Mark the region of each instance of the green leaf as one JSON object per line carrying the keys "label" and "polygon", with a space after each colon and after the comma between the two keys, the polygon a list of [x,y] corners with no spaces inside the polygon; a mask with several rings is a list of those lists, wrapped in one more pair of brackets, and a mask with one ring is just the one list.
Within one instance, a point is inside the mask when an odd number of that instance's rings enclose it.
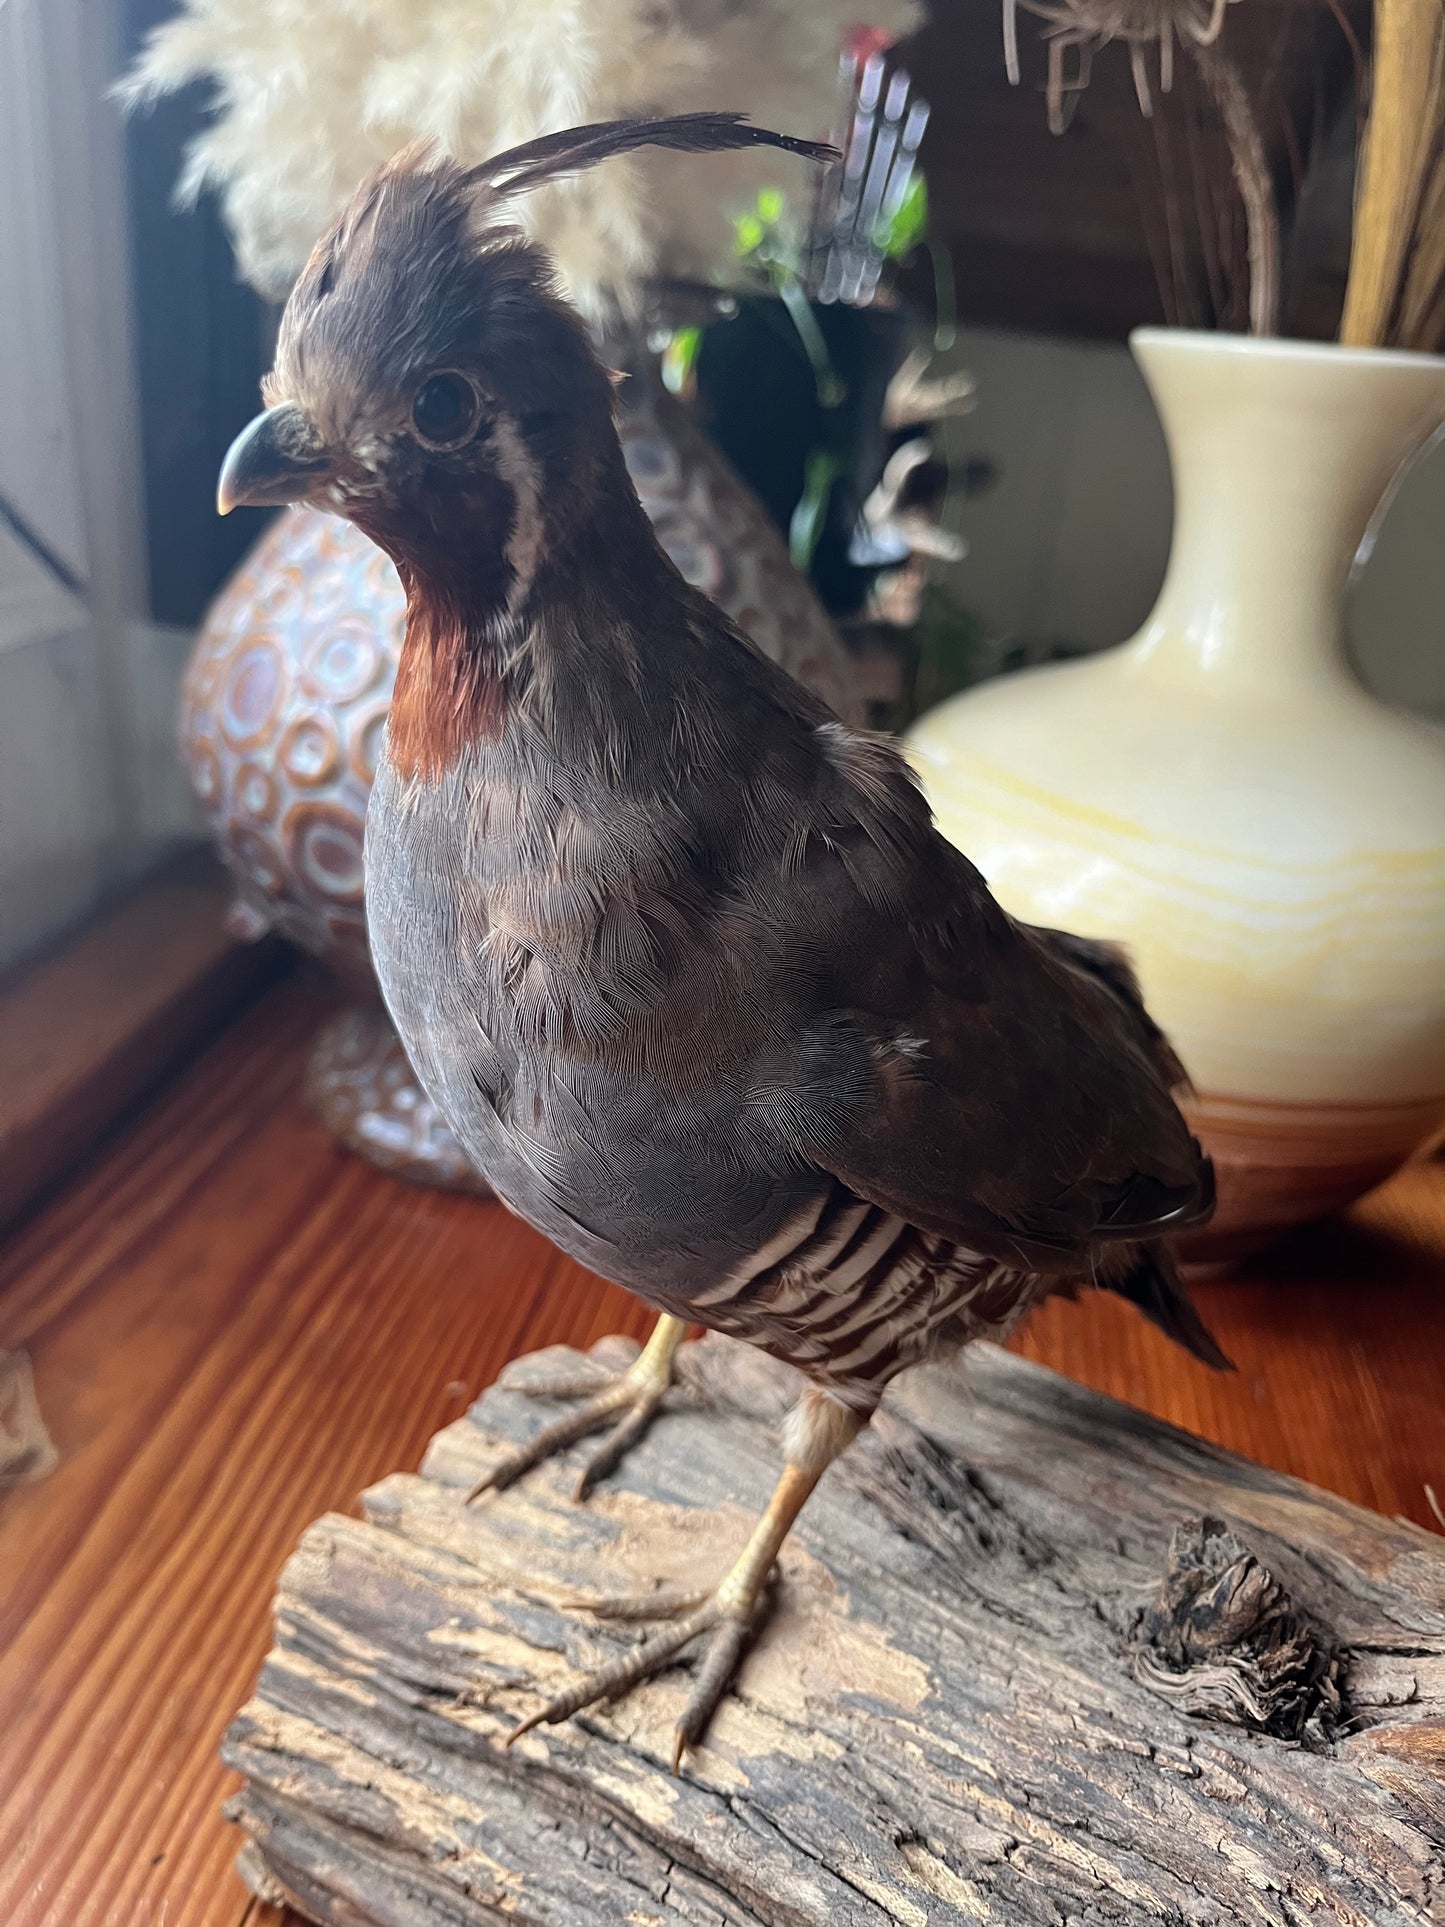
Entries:
{"label": "green leaf", "polygon": [[744,214],[735,219],[735,250],[741,256],[746,256],[755,252],[762,244],[765,231],[762,223],[755,214]]}
{"label": "green leaf", "polygon": [[774,276],[777,291],[793,323],[813,371],[818,402],[825,409],[838,408],[846,397],[846,389],[833,367],[827,346],[801,282],[789,272]]}
{"label": "green leaf", "polygon": [[783,192],[775,188],[764,188],[758,195],[756,211],[758,218],[766,225],[774,225],[782,219],[785,203]]}
{"label": "green leaf", "polygon": [[933,346],[936,354],[947,352],[954,345],[957,335],[957,299],[956,282],[951,251],[947,244],[930,237],[926,243],[932,266],[935,290],[935,326]]}
{"label": "green leaf", "polygon": [[839,462],[830,450],[814,449],[807,458],[803,491],[791,517],[789,532],[790,557],[795,567],[805,574],[809,569],[821,534],[832,489],[839,472]]}
{"label": "green leaf", "polygon": [[696,362],[702,341],[702,330],[700,326],[689,326],[676,329],[670,337],[662,355],[661,366],[662,379],[669,392],[677,394],[682,391]]}
{"label": "green leaf", "polygon": [[928,221],[928,199],[926,182],[921,172],[916,172],[911,179],[897,210],[889,220],[880,220],[874,227],[873,242],[889,259],[898,260],[907,255],[924,236]]}

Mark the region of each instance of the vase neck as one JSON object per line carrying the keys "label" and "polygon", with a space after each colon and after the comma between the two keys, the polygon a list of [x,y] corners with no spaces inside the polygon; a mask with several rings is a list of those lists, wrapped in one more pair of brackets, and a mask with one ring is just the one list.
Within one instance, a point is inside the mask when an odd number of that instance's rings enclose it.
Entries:
{"label": "vase neck", "polygon": [[1371,520],[1395,479],[1445,418],[1445,360],[1148,330],[1134,342],[1164,422],[1174,476],[1175,528],[1167,574],[1156,608],[1131,648],[1135,660],[1175,671],[1227,677],[1264,693],[1350,680],[1345,633],[1345,598],[1352,565]]}

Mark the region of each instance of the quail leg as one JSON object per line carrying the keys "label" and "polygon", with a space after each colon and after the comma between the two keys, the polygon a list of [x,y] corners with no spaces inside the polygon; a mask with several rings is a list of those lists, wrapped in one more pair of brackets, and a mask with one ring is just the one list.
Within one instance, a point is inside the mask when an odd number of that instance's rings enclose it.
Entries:
{"label": "quail leg", "polygon": [[585,1436],[612,1424],[614,1429],[583,1465],[576,1489],[576,1499],[584,1499],[597,1481],[612,1471],[649,1426],[673,1380],[675,1355],[688,1329],[684,1320],[665,1314],[660,1317],[644,1349],[628,1369],[599,1385],[597,1373],[555,1374],[526,1387],[530,1395],[557,1398],[583,1397],[583,1404],[542,1429],[534,1438],[505,1456],[467,1495],[467,1504],[488,1490],[503,1490],[526,1471]]}
{"label": "quail leg", "polygon": [[776,1557],[795,1520],[828,1465],[855,1435],[864,1421],[810,1389],[794,1412],[789,1439],[789,1458],[768,1505],[744,1550],[715,1591],[698,1593],[662,1593],[589,1601],[589,1610],[602,1617],[633,1619],[672,1618],[672,1623],[631,1652],[585,1676],[520,1722],[507,1738],[508,1745],[540,1724],[557,1724],[598,1701],[618,1698],[637,1684],[665,1670],[688,1643],[707,1634],[686,1704],[674,1732],[672,1770],[678,1773],[684,1751],[702,1736],[746,1649],[768,1615]]}

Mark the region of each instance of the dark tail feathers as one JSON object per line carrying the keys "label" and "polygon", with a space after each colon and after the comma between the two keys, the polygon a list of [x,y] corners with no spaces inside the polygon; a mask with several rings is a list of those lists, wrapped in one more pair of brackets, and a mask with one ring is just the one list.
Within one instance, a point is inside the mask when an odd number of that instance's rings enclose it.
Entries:
{"label": "dark tail feathers", "polygon": [[1116,1279],[1101,1275],[1098,1283],[1134,1304],[1158,1328],[1200,1360],[1216,1370],[1231,1371],[1236,1368],[1209,1331],[1189,1297],[1171,1253],[1163,1246],[1148,1246],[1133,1253],[1130,1268]]}

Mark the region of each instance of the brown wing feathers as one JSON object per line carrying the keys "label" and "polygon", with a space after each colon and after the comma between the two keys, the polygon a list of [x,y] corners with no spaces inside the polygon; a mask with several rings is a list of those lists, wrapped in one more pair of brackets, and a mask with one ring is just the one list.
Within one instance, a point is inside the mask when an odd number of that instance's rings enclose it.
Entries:
{"label": "brown wing feathers", "polygon": [[1188,1089],[1188,1074],[1166,1037],[1145,1007],[1138,981],[1126,951],[1120,945],[1034,925],[1031,933],[1067,962],[1104,986],[1111,993],[1128,1021],[1131,1033],[1171,1090]]}

